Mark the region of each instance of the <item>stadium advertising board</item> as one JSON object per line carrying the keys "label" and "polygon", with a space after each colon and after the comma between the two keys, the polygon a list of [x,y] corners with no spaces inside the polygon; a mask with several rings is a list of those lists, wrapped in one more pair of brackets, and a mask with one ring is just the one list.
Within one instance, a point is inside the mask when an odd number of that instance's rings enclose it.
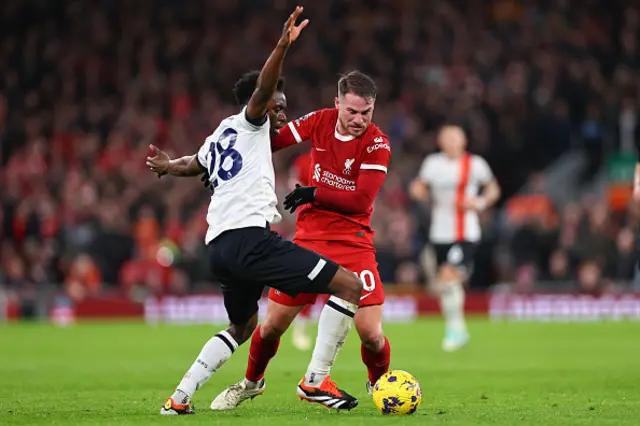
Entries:
{"label": "stadium advertising board", "polygon": [[[497,321],[553,321],[558,322],[612,320],[640,320],[640,294],[631,293],[619,295],[596,296],[572,294],[534,294],[528,295],[475,293],[466,295],[465,311],[469,314],[488,317]],[[84,319],[143,319],[149,323],[179,323],[188,324],[225,323],[227,319],[221,295],[168,296],[159,298],[148,298],[143,304],[124,298],[87,299],[81,302],[72,303],[69,299],[57,299],[44,311],[49,313],[49,320],[62,324]],[[439,315],[439,306],[437,300],[424,294],[387,295],[384,313],[386,322],[396,322],[411,321],[420,316]],[[5,300],[0,305],[0,321],[25,318],[19,305],[15,300]],[[317,318],[323,305],[317,302],[312,311],[312,316]],[[262,316],[266,313],[266,298],[260,301],[260,312]]]}
{"label": "stadium advertising board", "polygon": [[[154,323],[205,324],[214,323],[226,323],[228,320],[222,297],[217,295],[194,295],[196,296],[153,298],[147,299],[144,305],[144,317],[147,322]],[[384,316],[386,321],[394,322],[411,321],[418,317],[418,305],[415,298],[411,296],[388,296],[385,301]],[[266,313],[267,299],[263,298],[259,303],[261,319]],[[315,304],[312,310],[312,317],[317,318],[322,308],[321,304]]]}
{"label": "stadium advertising board", "polygon": [[548,321],[588,321],[607,320],[640,319],[640,295],[636,294],[611,295],[599,296],[565,294],[555,295],[508,295],[494,295],[489,298],[488,316],[493,319]]}

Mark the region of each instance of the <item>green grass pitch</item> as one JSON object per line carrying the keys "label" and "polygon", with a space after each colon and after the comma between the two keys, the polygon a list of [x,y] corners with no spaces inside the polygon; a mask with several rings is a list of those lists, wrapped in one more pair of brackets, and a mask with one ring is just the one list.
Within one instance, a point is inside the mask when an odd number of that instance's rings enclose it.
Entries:
{"label": "green grass pitch", "polygon": [[333,369],[333,377],[339,385],[360,398],[360,405],[352,412],[338,413],[298,400],[294,389],[310,358],[310,353],[301,353],[292,348],[289,335],[285,336],[278,354],[268,369],[266,393],[233,412],[215,413],[208,409],[211,399],[227,385],[243,378],[248,345],[241,348],[232,358],[196,395],[194,402],[198,412],[195,416],[159,417],[159,408],[193,360],[203,344],[219,327],[207,326],[150,326],[137,323],[90,323],[63,328],[39,324],[0,325],[0,425],[252,425],[375,425],[379,424],[426,425],[640,425],[640,324],[630,322],[565,324],[516,323],[494,323],[478,319],[470,322],[471,344],[458,353],[447,354],[440,351],[441,321],[432,319],[409,324],[386,325],[386,330],[392,344],[392,368],[407,370],[417,377],[423,389],[423,404],[414,416],[385,417],[377,413],[365,390],[366,371],[361,363],[357,336],[352,332]]}

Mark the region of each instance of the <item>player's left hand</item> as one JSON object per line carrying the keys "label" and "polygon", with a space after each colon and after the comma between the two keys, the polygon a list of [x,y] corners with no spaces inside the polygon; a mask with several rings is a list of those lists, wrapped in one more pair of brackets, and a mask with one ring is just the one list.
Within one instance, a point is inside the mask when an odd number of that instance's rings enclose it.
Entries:
{"label": "player's left hand", "polygon": [[157,174],[159,178],[168,173],[170,158],[168,154],[152,144],[148,147],[155,153],[155,157],[147,157],[146,162],[147,167],[153,172]]}
{"label": "player's left hand", "polygon": [[283,203],[285,210],[287,210],[291,213],[294,213],[297,208],[302,205],[315,201],[315,194],[317,187],[313,187],[311,186],[307,187],[296,184],[296,188],[287,195]]}
{"label": "player's left hand", "polygon": [[424,183],[416,179],[416,180],[412,181],[409,187],[409,193],[412,199],[416,201],[423,201],[428,199],[428,192]]}
{"label": "player's left hand", "polygon": [[296,25],[296,21],[303,11],[305,9],[299,5],[295,10],[290,16],[286,22],[284,26],[282,35],[279,43],[287,47],[291,45],[295,41],[296,41],[303,29],[308,25],[309,21],[308,19],[303,20],[299,25]]}

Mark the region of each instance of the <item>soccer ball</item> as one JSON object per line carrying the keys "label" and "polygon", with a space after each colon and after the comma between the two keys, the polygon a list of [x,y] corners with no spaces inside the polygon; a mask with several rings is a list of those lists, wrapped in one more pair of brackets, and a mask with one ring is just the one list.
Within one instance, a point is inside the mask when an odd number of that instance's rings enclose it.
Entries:
{"label": "soccer ball", "polygon": [[377,409],[384,415],[396,415],[413,414],[418,408],[421,402],[422,393],[419,383],[410,373],[400,370],[392,370],[380,377],[373,388],[373,401]]}

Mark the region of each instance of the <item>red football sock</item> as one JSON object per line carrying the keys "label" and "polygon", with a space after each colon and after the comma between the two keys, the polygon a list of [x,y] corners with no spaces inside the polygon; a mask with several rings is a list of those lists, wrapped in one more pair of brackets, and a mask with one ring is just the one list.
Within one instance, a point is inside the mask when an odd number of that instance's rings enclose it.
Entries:
{"label": "red football sock", "polygon": [[253,382],[258,382],[263,378],[268,364],[277,351],[280,341],[279,339],[272,341],[263,339],[260,333],[261,326],[258,326],[255,330],[252,336],[248,360],[248,364],[246,372],[246,379]]}
{"label": "red football sock", "polygon": [[308,304],[303,307],[298,316],[300,317],[307,318],[307,319],[310,317],[312,304]]}
{"label": "red football sock", "polygon": [[377,380],[389,370],[391,348],[388,339],[385,337],[384,345],[379,352],[372,351],[363,345],[361,345],[361,354],[363,363],[367,366],[369,379],[370,383],[375,384]]}

